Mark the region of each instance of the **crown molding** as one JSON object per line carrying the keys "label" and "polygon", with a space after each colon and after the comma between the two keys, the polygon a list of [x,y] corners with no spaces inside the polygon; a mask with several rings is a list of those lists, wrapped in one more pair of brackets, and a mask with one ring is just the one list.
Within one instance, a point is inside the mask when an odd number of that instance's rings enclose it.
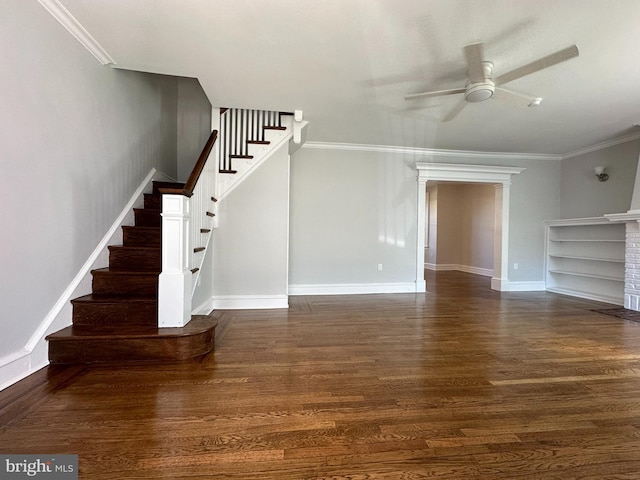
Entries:
{"label": "crown molding", "polygon": [[561,155],[524,153],[500,152],[487,152],[460,150],[435,149],[407,147],[359,144],[323,142],[306,142],[302,148],[353,151],[376,152],[394,153],[416,155],[428,157],[458,157],[479,158],[489,160],[503,159],[512,160],[547,160],[558,161],[562,159]]}
{"label": "crown molding", "polygon": [[640,131],[635,133],[629,134],[605,141],[594,144],[568,153],[561,156],[562,160],[590,153],[614,146],[631,141],[635,140],[640,139]]}
{"label": "crown molding", "polygon": [[37,0],[41,5],[61,24],[103,65],[114,66],[115,62],[111,56],[106,51],[91,35],[69,11],[57,0]]}

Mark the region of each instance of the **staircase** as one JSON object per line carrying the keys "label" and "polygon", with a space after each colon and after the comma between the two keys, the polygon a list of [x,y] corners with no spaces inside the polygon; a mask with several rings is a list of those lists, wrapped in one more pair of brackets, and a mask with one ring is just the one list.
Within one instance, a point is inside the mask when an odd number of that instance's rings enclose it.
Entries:
{"label": "staircase", "polygon": [[303,130],[308,122],[302,120],[302,112],[287,113],[228,108],[221,110],[220,126],[221,140],[213,151],[219,131],[213,130],[186,183],[154,182],[152,193],[144,195],[144,208],[134,209],[135,226],[123,226],[123,245],[109,245],[109,267],[93,270],[92,293],[71,301],[73,306],[72,325],[45,337],[49,345],[49,359],[51,364],[164,362],[193,359],[212,351],[216,322],[212,316],[192,315],[192,300],[215,222],[215,202],[224,198],[275,151],[290,141],[300,146]]}
{"label": "staircase", "polygon": [[162,197],[159,190],[165,188],[182,189],[184,184],[154,182],[153,192],[144,195],[144,208],[134,210],[135,226],[123,226],[123,245],[109,246],[109,267],[92,271],[93,281],[91,294],[72,300],[73,310],[73,325],[48,336],[50,362],[59,364],[78,363],[118,363],[161,362],[185,360],[201,356],[212,350],[216,320],[207,316],[194,316],[184,327],[172,328],[158,328],[158,279],[161,269],[161,217]]}

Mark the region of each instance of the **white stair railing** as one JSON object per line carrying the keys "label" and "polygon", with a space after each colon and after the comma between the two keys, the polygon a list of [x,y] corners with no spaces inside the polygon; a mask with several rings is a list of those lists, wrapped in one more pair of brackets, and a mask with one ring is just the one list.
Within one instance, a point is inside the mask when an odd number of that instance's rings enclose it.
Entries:
{"label": "white stair railing", "polygon": [[223,199],[269,156],[274,151],[292,138],[295,144],[300,142],[300,133],[307,122],[302,121],[302,112],[289,113],[285,112],[243,109],[228,108],[221,109],[220,124],[220,141],[218,145],[218,155],[220,164],[216,187],[219,201]]}
{"label": "white stair railing", "polygon": [[283,121],[283,117],[290,117],[293,113],[248,109],[226,108],[221,115],[220,124],[220,139],[219,146],[220,172],[225,173],[237,172],[233,167],[233,159],[254,158],[249,151],[250,145],[267,145],[271,143],[267,135],[267,131],[285,131],[288,125]]}

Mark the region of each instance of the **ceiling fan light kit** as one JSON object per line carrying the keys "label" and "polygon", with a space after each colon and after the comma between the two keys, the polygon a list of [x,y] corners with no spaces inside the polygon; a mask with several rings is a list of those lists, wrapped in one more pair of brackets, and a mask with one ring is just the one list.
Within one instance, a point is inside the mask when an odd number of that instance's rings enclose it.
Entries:
{"label": "ceiling fan light kit", "polygon": [[484,60],[484,43],[479,43],[466,46],[464,50],[468,68],[469,79],[466,84],[465,88],[460,88],[419,93],[407,95],[405,100],[463,93],[465,98],[451,111],[443,118],[443,122],[452,120],[463,110],[467,103],[480,103],[493,97],[497,89],[503,97],[527,100],[529,107],[535,107],[540,105],[542,98],[530,96],[500,87],[501,85],[552,66],[578,56],[579,52],[575,45],[566,48],[517,68],[494,78],[492,75],[494,63]]}
{"label": "ceiling fan light kit", "polygon": [[477,83],[471,83],[467,85],[464,96],[466,101],[473,103],[478,103],[486,100],[492,97],[494,93],[495,89],[495,85],[490,80],[486,80],[488,81]]}

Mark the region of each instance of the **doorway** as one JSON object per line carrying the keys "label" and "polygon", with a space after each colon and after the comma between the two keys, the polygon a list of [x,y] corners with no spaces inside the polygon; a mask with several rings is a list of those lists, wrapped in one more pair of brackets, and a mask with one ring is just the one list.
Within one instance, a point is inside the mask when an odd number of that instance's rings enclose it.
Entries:
{"label": "doorway", "polygon": [[424,251],[426,239],[425,230],[422,226],[426,217],[426,187],[428,181],[458,182],[473,183],[486,183],[495,185],[495,213],[493,275],[491,279],[491,289],[499,291],[509,291],[508,268],[509,221],[509,200],[511,180],[512,175],[521,173],[525,168],[511,167],[478,165],[446,164],[416,161],[418,192],[417,218],[418,226],[417,230],[416,281],[416,291],[426,291],[426,283],[424,277]]}

